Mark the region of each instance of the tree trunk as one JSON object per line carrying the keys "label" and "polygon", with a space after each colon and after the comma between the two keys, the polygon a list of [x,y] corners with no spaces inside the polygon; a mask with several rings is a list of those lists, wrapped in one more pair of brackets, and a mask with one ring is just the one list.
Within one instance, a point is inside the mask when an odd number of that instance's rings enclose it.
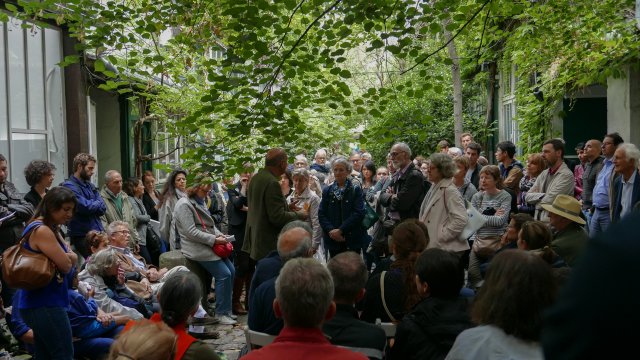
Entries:
{"label": "tree trunk", "polygon": [[[463,104],[462,87],[460,64],[454,39],[447,44],[449,56],[452,62],[451,69],[452,73],[453,89],[454,121],[454,128],[455,144],[457,148],[462,148],[460,140],[460,137],[463,132],[463,121],[462,108]],[[450,31],[444,29],[445,38],[446,42],[452,39],[452,35]],[[446,26],[446,21],[444,25]]]}

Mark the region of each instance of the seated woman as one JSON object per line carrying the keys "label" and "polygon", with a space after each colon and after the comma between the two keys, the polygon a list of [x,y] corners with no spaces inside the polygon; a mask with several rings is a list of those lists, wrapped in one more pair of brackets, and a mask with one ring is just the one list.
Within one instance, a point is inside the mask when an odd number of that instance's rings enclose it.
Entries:
{"label": "seated woman", "polygon": [[[118,254],[114,249],[108,248],[98,252],[91,256],[85,269],[79,273],[78,277],[80,281],[87,283],[95,292],[93,298],[102,311],[109,313],[115,313],[128,316],[132,319],[141,319],[144,315],[138,310],[144,310],[141,308],[134,308],[124,305],[117,301],[113,289],[108,286],[116,279],[117,284],[124,285],[124,273],[120,271]],[[128,305],[136,305],[132,303]]]}
{"label": "seated woman", "polygon": [[469,287],[473,289],[481,285],[482,277],[480,269],[481,264],[487,261],[495,252],[499,247],[501,238],[506,228],[508,222],[511,209],[511,197],[509,193],[503,189],[502,180],[498,166],[493,165],[489,165],[482,168],[480,172],[480,188],[484,189],[473,196],[471,204],[481,213],[486,221],[484,225],[475,232],[470,239],[473,243],[469,258],[468,277]]}
{"label": "seated woman", "polygon": [[471,312],[473,322],[479,326],[464,331],[458,336],[446,359],[453,360],[464,359],[475,360],[494,359],[535,360],[544,358],[542,349],[539,343],[541,334],[543,311],[554,303],[557,287],[550,267],[539,257],[529,252],[518,250],[507,250],[497,254],[488,270],[484,284],[480,289]]}
{"label": "seated woman", "polygon": [[[150,321],[156,323],[163,323],[171,327],[174,332],[177,336],[175,359],[220,359],[215,351],[207,344],[198,340],[188,333],[186,329],[187,320],[196,313],[200,303],[200,298],[202,295],[200,281],[196,275],[188,272],[182,272],[174,275],[165,282],[158,295],[160,306],[160,314],[156,313],[151,317]],[[131,321],[126,326],[125,331],[129,331],[137,322]]]}
{"label": "seated woman", "polygon": [[165,324],[158,322],[143,321],[133,326],[130,330],[120,334],[114,343],[107,359],[112,360],[170,360],[175,358],[177,337],[173,331]]}
{"label": "seated woman", "polygon": [[[533,221],[533,218],[530,214],[524,213],[511,214],[511,219],[504,234],[502,235],[500,244],[500,248],[496,251],[496,255],[500,252],[509,249],[518,249],[518,239],[520,231],[522,228],[523,224],[529,221]],[[486,262],[481,264],[480,267],[481,273],[484,278],[486,271],[491,262],[492,257]]]}
{"label": "seated woman", "polygon": [[365,297],[362,304],[361,319],[374,324],[378,318],[383,322],[397,322],[420,300],[415,281],[415,262],[418,256],[427,247],[427,241],[423,230],[416,224],[415,220],[409,219],[397,225],[392,234],[391,250],[395,259],[391,264],[388,271],[384,271],[369,278],[367,283]]}
{"label": "seated woman", "polygon": [[394,344],[390,351],[388,359],[418,359],[422,360],[437,359],[443,359],[451,348],[456,338],[463,330],[473,327],[468,313],[469,301],[459,296],[460,291],[464,282],[464,270],[460,265],[457,256],[449,252],[436,248],[430,248],[421,253],[416,263],[416,282],[419,294],[422,299],[403,319],[397,327]]}
{"label": "seated woman", "polygon": [[87,289],[91,286],[84,284],[84,289],[89,292],[82,294],[78,291],[78,279],[77,274],[73,277],[72,287],[68,291],[70,305],[67,312],[71,324],[73,336],[81,339],[100,338],[104,338],[99,349],[95,349],[101,354],[106,355],[112,342],[113,337],[119,333],[123,327],[130,319],[127,315],[120,315],[116,313],[107,313],[101,310],[93,299],[94,289]]}
{"label": "seated woman", "polygon": [[[229,258],[222,258],[214,253],[213,248],[215,244],[227,244],[226,238],[215,226],[214,221],[205,205],[205,200],[212,187],[212,184],[197,184],[187,189],[187,197],[179,199],[175,206],[173,218],[180,240],[182,254],[188,259],[196,262],[206,269],[208,273],[215,278],[216,300],[216,307],[215,311],[220,324],[235,325],[237,316],[232,314],[232,291],[235,269]],[[205,289],[210,288],[210,284],[203,284]]]}
{"label": "seated woman", "polygon": [[554,268],[563,268],[568,266],[561,257],[551,249],[550,244],[553,236],[548,226],[544,223],[540,221],[530,221],[525,223],[524,223],[519,233],[517,244],[518,248],[522,250],[527,250],[538,256],[539,256]]}

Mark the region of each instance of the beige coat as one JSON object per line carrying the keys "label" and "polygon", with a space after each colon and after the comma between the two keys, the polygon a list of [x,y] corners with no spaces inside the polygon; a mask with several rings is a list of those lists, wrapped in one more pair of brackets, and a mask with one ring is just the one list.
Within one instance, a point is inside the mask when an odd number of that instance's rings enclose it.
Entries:
{"label": "beige coat", "polygon": [[468,242],[464,239],[460,239],[460,235],[467,223],[468,219],[464,201],[460,193],[453,183],[451,179],[443,179],[432,187],[423,200],[420,211],[419,220],[423,222],[427,227],[430,240],[427,248],[439,248],[444,250],[456,252],[468,250],[469,248]]}

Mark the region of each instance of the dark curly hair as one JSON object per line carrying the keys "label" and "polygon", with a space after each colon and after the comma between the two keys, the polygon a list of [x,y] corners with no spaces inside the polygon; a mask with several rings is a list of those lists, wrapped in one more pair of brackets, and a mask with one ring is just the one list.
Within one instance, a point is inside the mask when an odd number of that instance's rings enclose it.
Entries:
{"label": "dark curly hair", "polygon": [[24,173],[28,186],[34,186],[44,177],[50,174],[56,170],[55,165],[47,161],[41,160],[33,160],[24,168]]}

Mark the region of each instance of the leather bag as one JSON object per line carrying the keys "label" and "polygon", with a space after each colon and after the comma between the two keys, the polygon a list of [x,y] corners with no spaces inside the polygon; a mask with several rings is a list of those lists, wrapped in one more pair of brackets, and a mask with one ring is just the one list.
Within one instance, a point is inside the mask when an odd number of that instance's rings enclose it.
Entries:
{"label": "leather bag", "polygon": [[229,242],[222,244],[218,243],[214,244],[213,248],[213,252],[218,256],[221,258],[227,258],[232,254],[234,247],[233,249],[233,244],[230,242]]}
{"label": "leather bag", "polygon": [[44,287],[51,282],[56,273],[56,269],[55,265],[45,254],[32,251],[24,248],[24,244],[29,238],[35,229],[43,223],[32,222],[25,230],[19,243],[5,250],[2,256],[2,274],[3,278],[9,287],[28,290],[33,290]]}

